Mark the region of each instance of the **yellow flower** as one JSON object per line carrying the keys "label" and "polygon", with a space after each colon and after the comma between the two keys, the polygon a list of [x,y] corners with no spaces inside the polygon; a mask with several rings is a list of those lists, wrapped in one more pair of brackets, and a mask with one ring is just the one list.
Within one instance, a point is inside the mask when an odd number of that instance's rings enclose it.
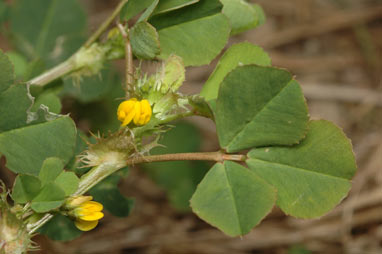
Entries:
{"label": "yellow flower", "polygon": [[126,126],[127,125],[132,121],[133,121],[135,125],[144,125],[149,122],[151,118],[152,112],[151,106],[148,100],[143,100],[139,101],[135,98],[132,98],[132,99],[125,101],[120,104],[118,108],[117,113],[118,120],[122,122],[122,126]]}
{"label": "yellow flower", "polygon": [[75,226],[79,229],[83,231],[88,231],[96,227],[99,219],[103,218],[104,214],[101,212],[103,208],[103,205],[97,202],[93,201],[85,201],[72,211],[76,219],[75,224]]}

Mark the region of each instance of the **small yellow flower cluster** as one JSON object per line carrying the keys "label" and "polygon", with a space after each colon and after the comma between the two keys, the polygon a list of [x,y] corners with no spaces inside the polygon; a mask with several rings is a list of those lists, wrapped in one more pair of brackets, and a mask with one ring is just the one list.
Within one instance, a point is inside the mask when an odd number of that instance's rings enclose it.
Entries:
{"label": "small yellow flower cluster", "polygon": [[122,126],[126,126],[127,125],[132,121],[133,121],[135,125],[143,125],[147,124],[150,120],[152,114],[152,110],[150,104],[146,99],[139,101],[135,98],[122,102],[119,106],[117,112],[118,120],[122,122]]}
{"label": "small yellow flower cluster", "polygon": [[68,208],[72,208],[71,215],[75,217],[75,226],[82,231],[88,231],[94,228],[98,225],[98,220],[103,218],[104,214],[102,213],[103,205],[97,202],[93,201],[91,196],[78,196],[80,197],[75,197],[71,200],[70,200],[68,204]]}

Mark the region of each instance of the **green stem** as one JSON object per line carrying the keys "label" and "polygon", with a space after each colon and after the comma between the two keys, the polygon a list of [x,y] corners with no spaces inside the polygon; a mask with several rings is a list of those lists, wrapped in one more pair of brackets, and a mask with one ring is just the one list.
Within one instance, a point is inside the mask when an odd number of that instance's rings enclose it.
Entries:
{"label": "green stem", "polygon": [[69,59],[54,67],[29,81],[28,84],[32,85],[43,86],[65,75],[66,75],[75,70],[75,64],[72,60],[72,58],[69,58]]}
{"label": "green stem", "polygon": [[191,116],[194,116],[195,114],[194,112],[190,110],[191,111],[187,111],[182,113],[171,115],[170,115],[164,119],[160,120],[158,124],[159,125],[168,123],[179,119]]}
{"label": "green stem", "polygon": [[32,85],[43,86],[57,79],[81,68],[77,65],[75,61],[76,57],[75,57],[82,49],[87,48],[93,44],[106,30],[117,16],[121,10],[124,5],[129,1],[127,0],[122,0],[110,16],[101,25],[91,36],[79,50],[70,57],[64,62],[58,65],[27,82],[27,83]]}
{"label": "green stem", "polygon": [[88,47],[98,39],[106,30],[117,16],[120,12],[123,7],[128,1],[129,0],[122,0],[118,5],[113,12],[108,18],[108,19],[104,21],[101,25],[92,35],[86,42],[84,45],[84,47]]}
{"label": "green stem", "polygon": [[41,219],[36,222],[32,224],[28,224],[27,227],[27,231],[28,229],[29,234],[33,234],[34,233],[40,228],[53,217],[53,214],[47,213]]}
{"label": "green stem", "polygon": [[129,99],[131,93],[135,94],[134,79],[134,73],[133,56],[132,49],[129,38],[125,38],[125,51],[126,71],[126,99]]}
{"label": "green stem", "polygon": [[93,168],[84,175],[81,177],[78,189],[77,190],[73,195],[82,195],[85,193],[98,183],[108,176],[115,172],[119,169],[127,165],[126,164],[125,162],[120,162],[116,163],[104,163],[97,166]]}
{"label": "green stem", "polygon": [[125,41],[125,63],[126,67],[125,71],[126,79],[126,85],[124,89],[126,94],[125,97],[127,101],[130,97],[135,95],[134,78],[134,73],[133,56],[132,49],[128,33],[129,32],[128,28],[127,30],[119,23],[118,22],[118,27]]}
{"label": "green stem", "polygon": [[246,160],[246,155],[238,154],[226,154],[221,151],[215,152],[207,152],[185,153],[179,153],[171,154],[155,155],[140,157],[132,158],[127,161],[127,165],[132,165],[144,163],[172,161],[197,160],[210,161],[222,162],[226,160],[233,161],[237,161],[241,162]]}

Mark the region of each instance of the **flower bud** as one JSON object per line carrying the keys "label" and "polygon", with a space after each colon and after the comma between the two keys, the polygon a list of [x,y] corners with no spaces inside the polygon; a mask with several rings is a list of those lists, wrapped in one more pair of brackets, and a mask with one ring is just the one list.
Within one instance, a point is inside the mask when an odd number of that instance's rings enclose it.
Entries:
{"label": "flower bud", "polygon": [[70,210],[66,213],[70,216],[75,219],[75,226],[79,229],[83,231],[88,231],[96,227],[98,223],[99,219],[103,218],[104,214],[102,213],[103,205],[97,202],[93,201],[91,196],[76,196],[69,198],[64,206],[65,209]]}
{"label": "flower bud", "polygon": [[101,212],[103,208],[102,204],[99,203],[94,201],[86,201],[72,211],[71,214],[72,216],[73,214],[76,219],[75,224],[76,227],[82,231],[88,231],[96,227],[98,224],[99,219],[103,218],[104,216],[105,215]]}

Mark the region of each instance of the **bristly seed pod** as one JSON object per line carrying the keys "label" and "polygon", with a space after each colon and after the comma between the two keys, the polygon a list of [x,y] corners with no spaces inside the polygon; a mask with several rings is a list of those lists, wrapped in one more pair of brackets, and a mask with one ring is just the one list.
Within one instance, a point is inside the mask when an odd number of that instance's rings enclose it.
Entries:
{"label": "bristly seed pod", "polygon": [[18,254],[27,253],[27,251],[35,248],[32,245],[31,237],[27,231],[25,224],[22,219],[13,212],[12,212],[11,208],[7,202],[7,196],[8,194],[5,190],[4,184],[0,182],[0,254]]}

